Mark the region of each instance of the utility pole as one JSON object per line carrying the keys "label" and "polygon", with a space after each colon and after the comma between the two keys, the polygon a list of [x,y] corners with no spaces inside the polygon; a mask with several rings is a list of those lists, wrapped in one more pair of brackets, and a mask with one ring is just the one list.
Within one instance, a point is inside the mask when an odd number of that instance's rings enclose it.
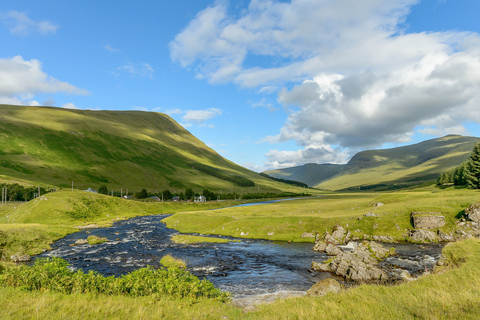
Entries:
{"label": "utility pole", "polygon": [[162,191],[162,204],[164,201],[164,196]]}
{"label": "utility pole", "polygon": [[40,198],[40,186],[38,186],[38,194]]}
{"label": "utility pole", "polygon": [[74,181],[72,181],[72,193],[73,191]]}
{"label": "utility pole", "polygon": [[121,198],[123,198],[123,188],[121,188]]}

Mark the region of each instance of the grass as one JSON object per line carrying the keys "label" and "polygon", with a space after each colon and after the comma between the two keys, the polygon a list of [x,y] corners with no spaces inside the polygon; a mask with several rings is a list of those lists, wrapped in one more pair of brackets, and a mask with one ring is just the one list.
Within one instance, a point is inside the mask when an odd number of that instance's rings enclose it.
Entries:
{"label": "grass", "polygon": [[387,319],[478,319],[480,295],[480,240],[472,239],[450,244],[444,248],[443,253],[449,264],[437,273],[425,276],[416,281],[395,286],[363,285],[343,291],[339,294],[330,294],[321,298],[309,297],[294,298],[277,301],[271,304],[259,305],[252,313],[246,313],[230,304],[212,300],[200,300],[195,303],[187,299],[174,299],[166,297],[132,297],[85,294],[63,294],[49,291],[39,292],[29,292],[14,288],[6,287],[0,288],[0,319],[58,319],[62,318],[77,319],[229,319]]}
{"label": "grass", "polygon": [[[350,230],[354,236],[373,235],[389,236],[398,241],[404,241],[406,229],[413,229],[410,216],[411,212],[440,212],[445,216],[446,224],[441,230],[449,233],[455,231],[455,223],[469,204],[480,202],[480,193],[474,190],[449,188],[441,189],[434,186],[429,187],[386,193],[340,193],[317,198],[293,200],[264,205],[221,209],[212,211],[182,212],[177,213],[163,220],[169,228],[174,228],[184,233],[198,233],[275,240],[307,242],[313,242],[315,238],[302,238],[301,235],[306,232],[317,232],[321,234],[332,229],[336,224],[340,224]],[[376,217],[363,217],[368,212],[376,213]],[[374,207],[375,202],[383,202],[384,206]]]}
{"label": "grass", "polygon": [[104,237],[90,236],[87,239],[89,245],[94,245],[106,242],[108,242],[108,239]]}
{"label": "grass", "polygon": [[187,235],[179,234],[171,237],[171,241],[175,243],[186,244],[208,243],[225,243],[235,241],[239,241],[237,240],[232,240],[220,238],[210,237],[199,236]]}
{"label": "grass", "polygon": [[186,268],[186,263],[181,259],[175,258],[170,255],[165,255],[160,261],[160,263],[164,266],[168,268],[174,267],[179,268]]}

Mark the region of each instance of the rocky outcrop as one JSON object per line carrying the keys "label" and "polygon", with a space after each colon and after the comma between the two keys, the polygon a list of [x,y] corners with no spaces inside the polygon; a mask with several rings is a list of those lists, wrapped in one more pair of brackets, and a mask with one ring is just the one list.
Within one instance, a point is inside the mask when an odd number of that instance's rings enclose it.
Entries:
{"label": "rocky outcrop", "polygon": [[27,262],[31,260],[31,256],[27,254],[19,253],[16,254],[11,256],[11,260],[14,262]]}
{"label": "rocky outcrop", "polygon": [[312,269],[318,271],[327,272],[331,272],[348,279],[358,282],[371,282],[386,281],[390,279],[387,273],[378,267],[378,261],[393,253],[374,241],[355,242],[350,239],[351,235],[349,231],[348,232],[341,226],[336,226],[331,235],[327,231],[322,238],[317,236],[313,250],[324,252],[332,258],[322,263],[312,262]]}
{"label": "rocky outcrop", "polygon": [[480,203],[470,205],[466,210],[465,208],[465,215],[467,218],[468,219],[477,223],[480,223]]}
{"label": "rocky outcrop", "polygon": [[314,285],[307,291],[307,295],[310,296],[320,297],[325,295],[329,293],[338,293],[342,290],[340,285],[336,280],[332,279],[325,279],[320,281]]}
{"label": "rocky outcrop", "polygon": [[445,224],[445,217],[441,213],[435,212],[411,212],[411,216],[413,223],[415,229],[435,229],[443,227]]}
{"label": "rocky outcrop", "polygon": [[439,241],[439,238],[435,232],[421,229],[417,230],[412,230],[410,231],[408,236],[412,241],[424,243],[425,242],[435,242]]}
{"label": "rocky outcrop", "polygon": [[388,281],[389,277],[387,273],[377,266],[379,261],[393,252],[387,249],[377,243],[372,241],[364,241],[360,243],[351,241],[345,246],[340,246],[329,243],[324,252],[334,257],[322,263],[312,262],[312,269],[317,271],[326,272],[331,272],[350,280],[357,282],[371,282]]}

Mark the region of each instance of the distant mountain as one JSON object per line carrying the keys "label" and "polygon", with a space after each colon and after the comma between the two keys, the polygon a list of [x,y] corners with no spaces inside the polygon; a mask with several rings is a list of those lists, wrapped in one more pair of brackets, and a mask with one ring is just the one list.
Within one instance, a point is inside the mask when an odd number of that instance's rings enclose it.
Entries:
{"label": "distant mountain", "polygon": [[70,187],[73,180],[75,188],[91,188],[95,189],[104,184],[109,188],[137,191],[142,188],[153,191],[168,189],[179,192],[188,187],[199,193],[205,188],[215,191],[222,190],[241,192],[262,190],[267,191],[277,190],[286,186],[226,160],[165,114],[135,111],[98,111],[76,110],[46,107],[35,107],[0,105],[0,183],[20,182],[30,184],[45,184],[62,187]]}
{"label": "distant mountain", "polygon": [[323,181],[328,179],[334,176],[343,170],[346,165],[330,164],[318,164],[310,163],[302,166],[288,168],[275,170],[265,171],[265,173],[273,177],[278,178],[291,180],[303,182],[309,186],[313,186],[317,185]]}
{"label": "distant mountain", "polygon": [[409,186],[435,180],[440,173],[458,165],[467,159],[474,145],[480,138],[455,135],[449,135],[441,138],[433,139],[412,145],[389,149],[363,151],[358,153],[345,165],[338,165],[332,170],[331,165],[320,165],[310,164],[298,167],[269,171],[265,172],[272,176],[300,181],[319,188],[332,190],[353,189],[389,189]]}

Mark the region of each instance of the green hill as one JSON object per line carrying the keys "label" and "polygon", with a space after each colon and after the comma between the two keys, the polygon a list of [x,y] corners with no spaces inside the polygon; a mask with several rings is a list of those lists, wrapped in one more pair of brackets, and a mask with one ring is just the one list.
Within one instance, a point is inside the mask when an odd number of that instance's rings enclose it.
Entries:
{"label": "green hill", "polygon": [[276,170],[266,172],[271,176],[300,181],[319,188],[333,190],[353,189],[357,188],[368,189],[388,189],[409,186],[435,180],[439,174],[458,165],[467,159],[474,145],[480,138],[455,135],[450,135],[441,138],[433,139],[409,146],[388,149],[364,151],[358,153],[345,165],[308,164],[300,167]]}
{"label": "green hill", "polygon": [[310,186],[314,186],[325,180],[334,176],[340,172],[345,165],[331,164],[320,164],[311,163],[301,166],[283,169],[274,170],[266,171],[265,173],[273,177],[278,178],[291,180],[303,182]]}
{"label": "green hill", "polygon": [[46,107],[35,107],[0,105],[0,183],[46,184],[59,187],[70,187],[73,180],[75,188],[84,189],[89,187],[96,189],[101,185],[106,184],[108,189],[137,191],[142,188],[153,191],[160,191],[167,189],[178,192],[187,188],[192,188],[197,192],[206,188],[214,191],[225,190],[238,192],[271,191],[279,189],[282,185],[226,160],[165,114],[135,111],[98,111],[76,110]]}

